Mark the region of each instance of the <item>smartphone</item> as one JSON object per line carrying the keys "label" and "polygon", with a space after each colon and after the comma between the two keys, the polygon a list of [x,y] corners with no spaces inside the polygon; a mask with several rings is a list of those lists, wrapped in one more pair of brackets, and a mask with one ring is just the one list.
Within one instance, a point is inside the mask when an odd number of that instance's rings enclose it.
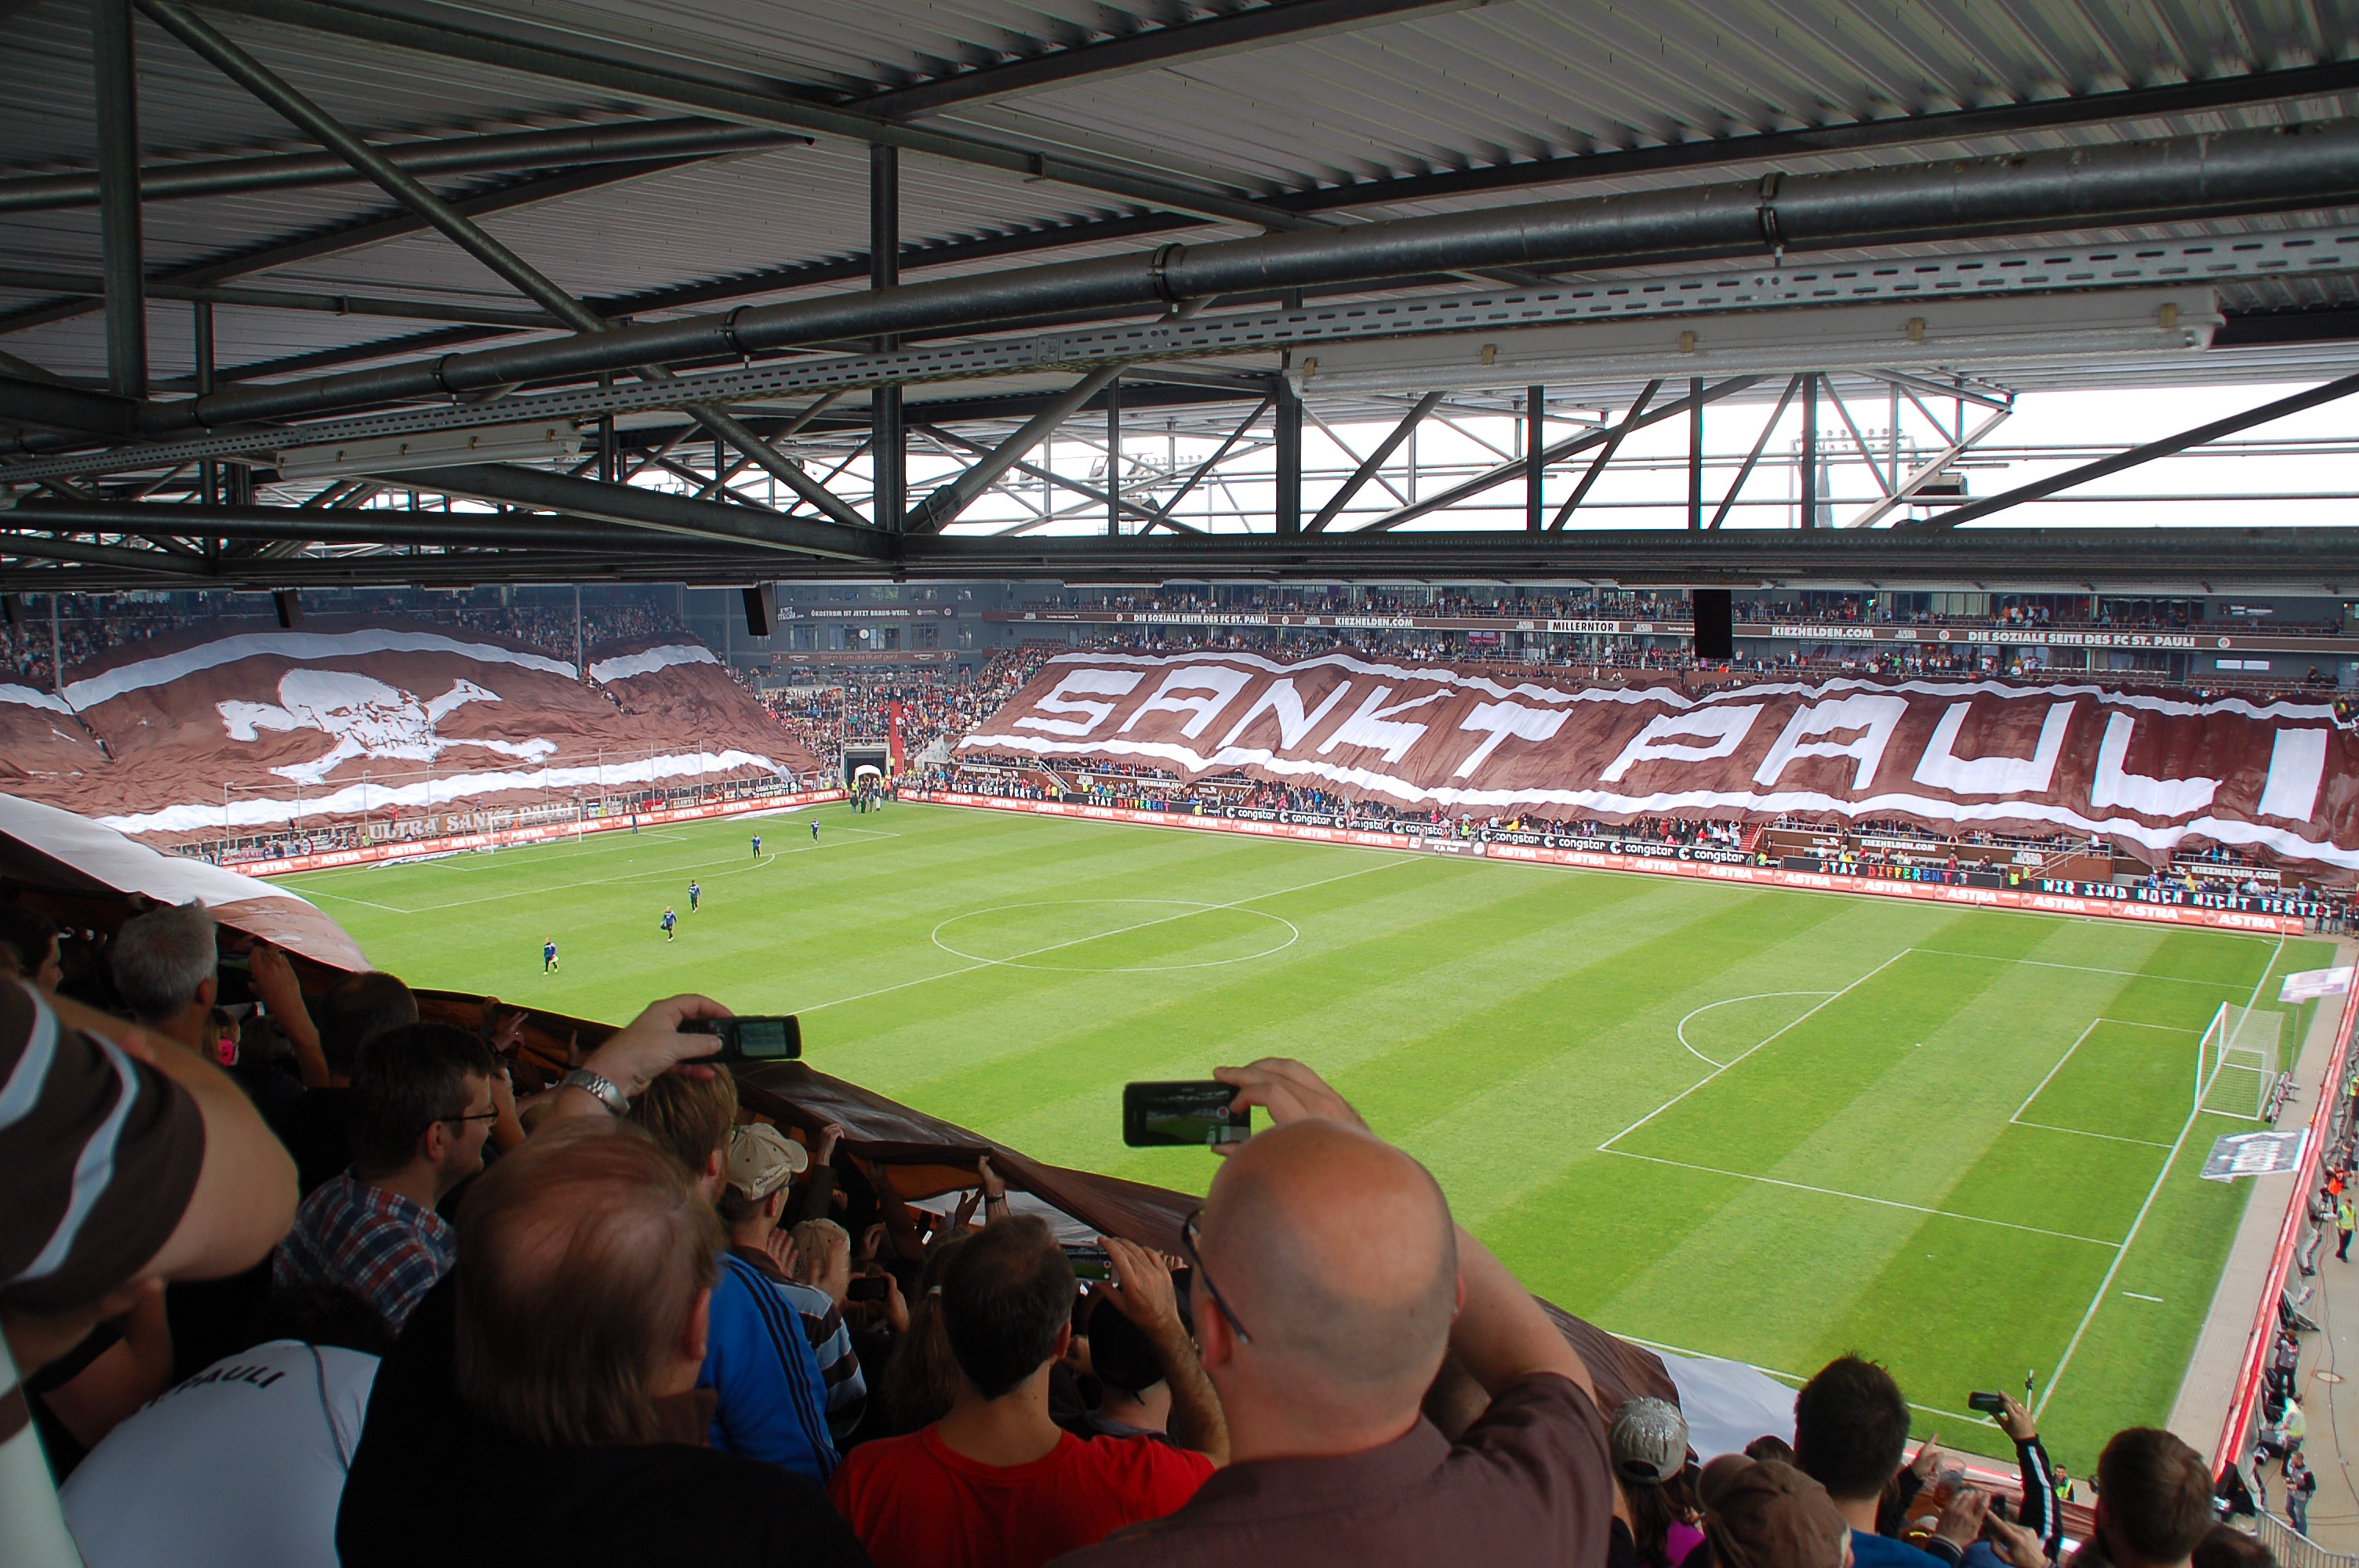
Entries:
{"label": "smartphone", "polygon": [[891,1281],[888,1277],[882,1275],[863,1275],[851,1278],[846,1290],[847,1301],[884,1302],[889,1296]]}
{"label": "smartphone", "polygon": [[712,1060],[759,1063],[799,1059],[802,1054],[799,1017],[795,1015],[746,1015],[731,1018],[689,1020],[679,1025],[679,1033],[712,1034],[722,1041],[721,1049]]}
{"label": "smartphone", "polygon": [[1204,1146],[1243,1141],[1251,1136],[1251,1108],[1233,1106],[1237,1089],[1215,1080],[1163,1082],[1134,1082],[1125,1086],[1123,1099],[1124,1141],[1130,1147]]}
{"label": "smartphone", "polygon": [[1077,1279],[1084,1281],[1111,1281],[1115,1277],[1110,1254],[1106,1249],[1093,1245],[1069,1245],[1062,1248]]}
{"label": "smartphone", "polygon": [[1996,1392],[1971,1392],[1968,1402],[1970,1411],[1995,1415],[2004,1413],[2006,1406],[2003,1396]]}

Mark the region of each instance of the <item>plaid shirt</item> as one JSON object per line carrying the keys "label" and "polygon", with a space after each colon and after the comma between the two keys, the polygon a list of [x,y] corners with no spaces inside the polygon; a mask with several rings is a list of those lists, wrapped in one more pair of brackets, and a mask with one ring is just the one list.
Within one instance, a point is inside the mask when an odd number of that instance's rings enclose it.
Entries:
{"label": "plaid shirt", "polygon": [[279,1287],[313,1282],[346,1289],[364,1298],[398,1331],[417,1303],[455,1262],[455,1230],[438,1215],[406,1197],[365,1184],[347,1171],[316,1189],[299,1208],[294,1227],[273,1254],[273,1283]]}

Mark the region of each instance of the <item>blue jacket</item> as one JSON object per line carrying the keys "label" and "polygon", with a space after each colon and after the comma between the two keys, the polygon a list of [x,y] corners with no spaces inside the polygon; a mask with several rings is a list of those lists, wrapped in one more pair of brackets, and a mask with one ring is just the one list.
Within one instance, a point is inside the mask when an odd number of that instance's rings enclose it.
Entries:
{"label": "blue jacket", "polygon": [[826,1390],[813,1352],[796,1312],[749,1264],[723,1253],[712,1292],[707,1354],[697,1386],[714,1389],[719,1399],[709,1443],[715,1450],[776,1465],[822,1488],[839,1461],[825,1418]]}

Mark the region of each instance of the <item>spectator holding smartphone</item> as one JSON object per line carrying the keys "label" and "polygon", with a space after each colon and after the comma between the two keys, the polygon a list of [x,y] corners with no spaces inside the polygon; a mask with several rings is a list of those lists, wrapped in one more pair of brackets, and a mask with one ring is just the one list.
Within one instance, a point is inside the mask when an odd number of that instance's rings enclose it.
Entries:
{"label": "spectator holding smartphone", "polygon": [[1159,1517],[1188,1500],[1226,1454],[1219,1409],[1180,1322],[1169,1270],[1145,1250],[1119,1238],[1105,1241],[1118,1277],[1099,1307],[1132,1316],[1152,1340],[1176,1389],[1179,1448],[1145,1438],[1100,1436],[1086,1442],[1056,1425],[1049,1413],[1049,1373],[1070,1343],[1076,1287],[1070,1261],[1044,1220],[1024,1217],[1000,1219],[962,1241],[942,1277],[940,1302],[943,1334],[958,1373],[957,1390],[949,1414],[912,1435],[869,1443],[850,1453],[830,1493],[880,1568],[1033,1568],[1127,1523]]}
{"label": "spectator holding smartphone", "polygon": [[[1300,1062],[1271,1058],[1214,1075],[1238,1089],[1236,1105],[1264,1107],[1276,1125],[1231,1149],[1202,1212],[1183,1227],[1198,1343],[1224,1413],[1233,1459],[1184,1509],[1063,1560],[1068,1568],[1162,1568],[1166,1565],[1449,1563],[1604,1563],[1614,1498],[1604,1431],[1587,1367],[1532,1296],[1452,1217],[1425,1168],[1372,1133],[1350,1104]],[[1454,1444],[1421,1416],[1421,1400],[1448,1353],[1490,1397],[1488,1406]]]}

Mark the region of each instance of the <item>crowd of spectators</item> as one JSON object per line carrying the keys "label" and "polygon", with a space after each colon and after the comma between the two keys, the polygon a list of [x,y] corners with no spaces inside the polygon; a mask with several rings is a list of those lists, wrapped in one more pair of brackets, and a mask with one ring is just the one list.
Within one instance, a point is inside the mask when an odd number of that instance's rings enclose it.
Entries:
{"label": "crowd of spectators", "polygon": [[1507,834],[1643,842],[1675,847],[1708,845],[1766,867],[1796,855],[1845,874],[1961,883],[1971,874],[2002,879],[1985,885],[2017,886],[2072,873],[2066,881],[2103,882],[2158,894],[2290,898],[2321,933],[2342,933],[2352,918],[2351,889],[2304,883],[2295,872],[2265,866],[2232,848],[2213,848],[2158,868],[2117,858],[2108,839],[2075,834],[2002,835],[1977,828],[1950,836],[1905,821],[1783,818],[1762,826],[1702,816],[1647,815],[1622,821],[1411,809],[1333,791],[1227,773],[1189,781],[1154,767],[1112,761],[1044,762],[1035,759],[970,752],[917,771],[911,787],[1001,798],[1047,800],[1138,811],[1190,814],[1282,813],[1330,826],[1465,838]]}
{"label": "crowd of spectators", "polygon": [[[2227,1525],[2203,1459],[2169,1433],[2133,1427],[2103,1446],[2090,1540],[2065,1539],[2065,1485],[2025,1407],[2007,1398],[1995,1420],[2017,1450],[2016,1498],[1969,1482],[1929,1444],[1909,1454],[1910,1407],[1888,1371],[1854,1355],[1829,1363],[1796,1396],[1792,1426],[1699,1465],[1682,1411],[1655,1396],[1602,1405],[1597,1368],[1499,1261],[1459,1224],[1435,1179],[1302,1063],[1272,1058],[1218,1075],[1270,1125],[1228,1155],[1169,1257],[1115,1235],[1077,1249],[971,1151],[973,1186],[950,1214],[913,1210],[870,1179],[835,1126],[784,1129],[749,1111],[697,1022],[725,1011],[692,995],[654,1003],[552,1085],[521,1094],[513,1055],[526,1021],[486,999],[480,1030],[431,1022],[394,976],[351,975],[307,996],[287,958],[264,946],[235,955],[196,904],[127,919],[98,968],[67,959],[54,926],[23,907],[0,908],[1,1081],[37,1083],[0,1130],[13,1178],[0,1206],[1,1377],[35,1424],[0,1433],[0,1555],[14,1564],[614,1564],[672,1561],[929,1568],[1495,1562],[1650,1568],[2252,1568],[2267,1552]],[[242,1021],[221,1006],[233,972],[249,997]]]}
{"label": "crowd of spectators", "polygon": [[[1099,609],[1128,612],[1288,614],[1656,620],[1687,620],[1692,611],[1687,594],[1645,590],[1435,588],[1411,590],[1333,585],[1225,589],[1216,596],[1175,589],[1153,593],[1075,592],[1023,607],[1039,610]],[[2173,631],[2223,623],[2203,619],[2199,601],[2066,594],[1985,595],[1985,607],[1973,612],[1930,608],[1938,595],[1810,590],[1778,599],[1738,599],[1732,606],[1736,621],[1756,624],[1787,622],[2030,629],[2049,628]],[[2312,622],[2279,622],[2271,617],[2266,629],[2283,634],[2341,635],[2339,618]]]}
{"label": "crowd of spectators", "polygon": [[[193,628],[218,628],[220,635],[277,628],[275,611],[254,605],[207,603],[187,610],[134,600],[78,596],[63,601],[54,629],[48,614],[36,613],[20,622],[0,624],[0,667],[10,680],[43,691],[54,689],[53,649],[69,675],[109,651]],[[422,592],[389,592],[367,597],[350,607],[353,614],[381,613],[509,639],[552,658],[572,663],[576,651],[576,621],[571,605],[472,604],[450,595]],[[579,625],[582,649],[683,633],[677,616],[650,603],[585,606]]]}
{"label": "crowd of spectators", "polygon": [[914,760],[941,741],[955,741],[1011,699],[1055,650],[1038,645],[996,650],[979,669],[926,667],[840,674],[822,687],[774,688],[762,694],[763,703],[797,741],[825,762],[840,757],[846,741],[876,742],[887,740],[892,726],[891,705],[900,705],[899,732],[906,756]]}

